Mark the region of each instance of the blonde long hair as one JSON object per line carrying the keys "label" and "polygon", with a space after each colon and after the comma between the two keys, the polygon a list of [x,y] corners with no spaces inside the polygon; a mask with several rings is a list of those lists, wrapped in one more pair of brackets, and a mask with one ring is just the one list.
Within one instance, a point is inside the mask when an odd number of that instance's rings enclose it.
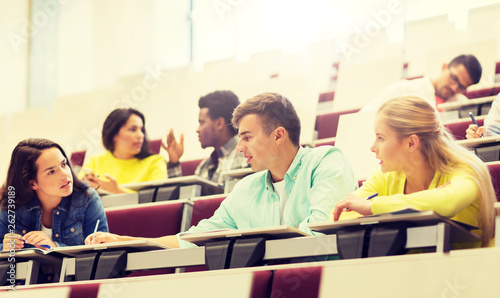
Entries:
{"label": "blonde long hair", "polygon": [[405,96],[392,99],[384,103],[377,112],[377,117],[394,130],[400,139],[416,134],[420,139],[422,144],[422,153],[427,157],[430,164],[434,170],[443,174],[451,173],[463,168],[470,169],[468,173],[472,176],[477,185],[479,193],[479,226],[482,230],[481,241],[483,246],[487,246],[494,235],[495,211],[493,206],[496,199],[495,191],[491,179],[490,173],[486,165],[473,153],[455,142],[454,138],[450,133],[441,123],[436,109],[425,100],[415,96]]}

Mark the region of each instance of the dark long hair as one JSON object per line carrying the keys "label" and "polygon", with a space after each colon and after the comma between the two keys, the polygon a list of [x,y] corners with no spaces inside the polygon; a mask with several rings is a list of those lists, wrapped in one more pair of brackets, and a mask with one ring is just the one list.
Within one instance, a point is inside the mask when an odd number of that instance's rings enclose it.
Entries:
{"label": "dark long hair", "polygon": [[48,139],[36,138],[30,138],[19,142],[12,152],[12,154],[6,180],[2,188],[0,203],[0,207],[5,210],[8,204],[9,192],[12,194],[12,190],[15,194],[15,202],[16,208],[27,204],[33,201],[37,197],[36,193],[30,186],[30,180],[36,180],[38,169],[36,163],[43,150],[51,148],[58,148],[68,162],[67,164],[70,168],[73,178],[73,186],[74,188],[85,192],[89,187],[77,178],[70,165],[68,157],[60,145]]}
{"label": "dark long hair", "polygon": [[142,131],[144,135],[144,139],[141,150],[135,157],[141,159],[151,156],[152,154],[149,147],[149,139],[148,139],[145,127],[145,118],[143,114],[137,110],[130,108],[119,108],[112,111],[107,117],[103,125],[102,134],[102,139],[104,147],[109,151],[113,153],[115,149],[114,138],[119,132],[122,126],[126,123],[130,116],[134,114],[141,118],[143,123],[143,127]]}

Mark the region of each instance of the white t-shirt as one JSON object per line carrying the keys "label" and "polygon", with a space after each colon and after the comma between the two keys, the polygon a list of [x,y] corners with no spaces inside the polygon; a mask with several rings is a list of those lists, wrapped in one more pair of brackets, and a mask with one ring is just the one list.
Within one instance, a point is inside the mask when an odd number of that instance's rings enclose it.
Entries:
{"label": "white t-shirt", "polygon": [[273,183],[274,190],[278,196],[280,201],[280,223],[284,225],[284,221],[283,216],[285,207],[288,200],[288,195],[285,188],[286,184],[285,185],[285,180],[281,180],[283,181]]}
{"label": "white t-shirt", "polygon": [[47,236],[48,234],[49,239],[52,239],[52,228],[46,228],[42,223],[41,225],[42,229],[41,227],[42,232],[44,232]]}

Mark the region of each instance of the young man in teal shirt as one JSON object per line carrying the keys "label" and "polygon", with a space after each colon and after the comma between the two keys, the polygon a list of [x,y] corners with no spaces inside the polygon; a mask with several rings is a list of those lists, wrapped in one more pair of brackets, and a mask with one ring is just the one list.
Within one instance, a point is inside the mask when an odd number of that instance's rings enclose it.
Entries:
{"label": "young man in teal shirt", "polygon": [[[331,211],[337,202],[357,188],[357,181],[352,170],[342,152],[337,148],[329,146],[314,148],[301,148],[299,140],[301,127],[299,118],[291,102],[283,96],[275,93],[263,93],[245,101],[234,110],[232,124],[239,129],[240,140],[237,147],[238,152],[242,152],[255,173],[242,179],[224,201],[211,218],[203,220],[196,226],[191,227],[188,232],[202,232],[220,229],[242,229],[283,225],[295,227],[307,233],[313,234],[307,226],[308,223],[328,220]],[[194,245],[181,240],[175,235],[149,239],[171,247],[186,247]],[[95,243],[133,240],[138,238],[99,232],[94,239]]]}

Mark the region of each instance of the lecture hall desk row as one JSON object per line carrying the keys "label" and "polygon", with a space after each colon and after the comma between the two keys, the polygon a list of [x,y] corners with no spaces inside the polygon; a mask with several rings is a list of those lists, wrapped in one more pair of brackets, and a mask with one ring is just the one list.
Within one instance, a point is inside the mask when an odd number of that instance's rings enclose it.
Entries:
{"label": "lecture hall desk row", "polygon": [[19,287],[16,293],[3,293],[2,297],[11,297],[35,296],[44,297],[58,288],[70,287],[72,293],[58,292],[55,297],[154,297],[161,293],[174,297],[498,297],[500,290],[498,279],[498,265],[500,261],[500,248],[483,248],[442,253],[422,254],[382,257],[367,259],[343,260],[222,270],[174,275],[165,275],[65,283],[58,285],[36,285]]}

